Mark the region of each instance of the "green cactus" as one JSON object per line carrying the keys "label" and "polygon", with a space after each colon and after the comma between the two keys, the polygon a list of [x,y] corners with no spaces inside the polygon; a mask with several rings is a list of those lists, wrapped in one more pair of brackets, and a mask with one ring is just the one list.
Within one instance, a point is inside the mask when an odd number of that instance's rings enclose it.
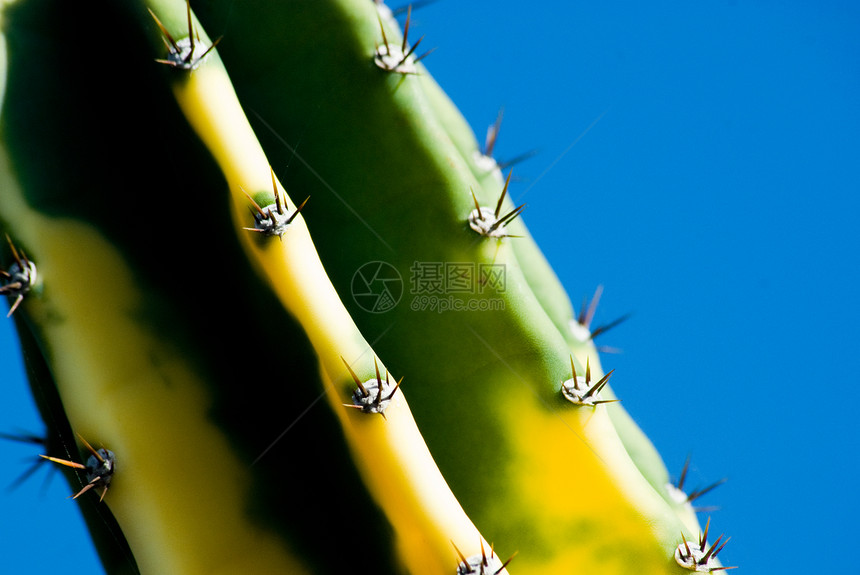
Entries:
{"label": "green cactus", "polygon": [[[0,221],[9,238],[3,283],[31,368],[31,378],[54,448],[44,455],[64,467],[87,514],[94,539],[109,573],[321,573],[351,571],[429,573],[504,573],[508,567],[520,573],[677,573],[726,570],[716,558],[724,542],[709,543],[688,502],[671,488],[661,458],[610,391],[584,316],[576,319],[568,298],[507,195],[510,177],[481,152],[470,129],[422,64],[420,51],[383,5],[369,0],[209,3],[193,8],[181,0],[109,2],[87,11],[53,0],[18,0],[3,7],[5,44]],[[365,263],[421,293],[449,273],[463,294],[397,304],[397,294],[369,291],[367,297],[391,296],[370,312],[355,290]],[[115,43],[93,63],[90,47],[72,39],[83,31],[94,36],[108,30]],[[220,42],[209,37],[224,9],[230,12],[230,34]],[[302,169],[278,169],[284,155],[299,158]],[[429,313],[424,304],[463,308],[457,313]],[[300,156],[290,143],[301,137]],[[346,542],[351,552],[331,551]]]}

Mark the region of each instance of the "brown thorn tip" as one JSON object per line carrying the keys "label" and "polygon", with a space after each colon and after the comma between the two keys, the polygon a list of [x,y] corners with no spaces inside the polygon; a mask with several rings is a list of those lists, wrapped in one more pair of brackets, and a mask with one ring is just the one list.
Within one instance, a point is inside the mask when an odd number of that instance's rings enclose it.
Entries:
{"label": "brown thorn tip", "polygon": [[23,300],[23,294],[19,294],[18,296],[10,307],[10,309],[6,316],[7,318],[11,317],[18,307]]}
{"label": "brown thorn tip", "polygon": [[677,489],[682,490],[687,476],[691,459],[689,454],[686,459],[676,486]]}
{"label": "brown thorn tip", "polygon": [[501,212],[501,207],[505,197],[506,197],[509,184],[512,174],[512,169],[509,173],[504,186],[502,192],[500,196],[494,213],[496,218],[499,218],[500,210]]}
{"label": "brown thorn tip", "polygon": [[707,520],[706,525],[704,531],[701,536],[700,543],[700,548],[703,550],[707,543],[708,531],[709,533],[710,516]]}
{"label": "brown thorn tip", "polygon": [[480,207],[479,203],[475,194],[473,188],[470,187],[470,193],[472,197],[475,207],[475,209],[479,219],[483,220],[483,216]]}
{"label": "brown thorn tip", "polygon": [[728,537],[719,548],[718,548],[712,553],[712,557],[716,557],[722,550],[731,538],[732,537]]}
{"label": "brown thorn tip", "polygon": [[405,21],[401,51],[404,52],[406,51],[407,40],[409,28],[411,20],[411,14],[412,6],[410,3],[407,10],[407,16]]}
{"label": "brown thorn tip", "polygon": [[393,389],[386,399],[386,400],[390,400],[395,394],[401,385],[402,381],[403,381],[403,377],[401,377],[399,381],[397,381]]}
{"label": "brown thorn tip", "polygon": [[262,208],[257,203],[244,189],[240,187],[240,189],[243,193],[253,205],[255,209],[261,217],[266,218],[265,214]]}
{"label": "brown thorn tip", "polygon": [[390,50],[386,35],[384,30],[384,26],[381,17],[378,16],[378,19],[383,40],[383,42],[386,48],[386,52],[390,55]]}
{"label": "brown thorn tip", "polygon": [[599,326],[592,330],[590,335],[590,339],[593,339],[606,332],[616,327],[626,321],[630,318],[631,314],[628,313],[606,324]]}
{"label": "brown thorn tip", "polygon": [[10,236],[7,233],[6,236],[10,249],[12,253],[13,257],[18,265],[23,271],[24,265],[19,254],[11,240]]}
{"label": "brown thorn tip", "polygon": [[381,391],[382,386],[382,382],[378,365],[377,360],[377,359],[374,355],[374,361],[375,371],[378,387]]}
{"label": "brown thorn tip", "polygon": [[424,38],[424,35],[412,45],[408,51],[406,51],[401,59],[398,63],[396,67],[398,67],[407,61],[409,57],[413,54]]}
{"label": "brown thorn tip", "polygon": [[104,463],[105,461],[103,457],[78,433],[77,434],[78,438],[83,442],[86,447],[90,452],[93,455],[98,459],[100,463]]}
{"label": "brown thorn tip", "polygon": [[700,561],[701,564],[707,564],[708,560],[713,556],[715,556],[714,550],[720,542],[722,540],[723,534],[721,534],[712,545],[705,554]]}
{"label": "brown thorn tip", "polygon": [[689,546],[689,544],[682,532],[682,540],[685,547],[687,553],[687,557],[691,557],[692,556],[692,552]]}
{"label": "brown thorn tip", "polygon": [[[276,206],[279,215],[284,215],[285,206],[282,204],[282,200],[280,192],[278,188],[273,170],[272,171],[272,180]],[[285,198],[284,201],[285,204]]]}
{"label": "brown thorn tip", "polygon": [[593,405],[597,405],[610,403],[621,402],[621,399],[611,399],[609,400],[601,400],[595,401],[594,400]]}
{"label": "brown thorn tip", "polygon": [[[169,44],[168,51],[171,47],[174,52],[179,52],[178,45],[169,32],[166,28],[151,9],[147,8],[149,12],[163,36]],[[160,62],[169,63],[169,61],[165,61],[157,60]]]}
{"label": "brown thorn tip", "polygon": [[687,498],[687,502],[691,502],[703,496],[717,487],[721,485],[727,481],[727,478],[724,478],[704,488],[696,490],[690,493]]}
{"label": "brown thorn tip", "polygon": [[614,369],[605,374],[589,391],[586,396],[590,395],[593,393],[597,393],[601,391],[607,384],[609,379],[614,371]]}
{"label": "brown thorn tip", "polygon": [[86,466],[75,462],[61,459],[45,455],[40,454],[39,456],[50,461],[69,467],[80,469],[86,469]]}
{"label": "brown thorn tip", "polygon": [[467,559],[452,540],[451,543],[455,550],[459,558],[462,563],[468,564]]}
{"label": "brown thorn tip", "polygon": [[582,322],[580,322],[584,327],[589,328],[594,316],[603,291],[603,285],[598,285],[592,298],[588,305],[588,308]]}
{"label": "brown thorn tip", "polygon": [[288,219],[286,223],[289,224],[297,217],[308,201],[310,197],[311,196],[309,196],[305,198],[305,199],[296,209],[293,213]]}
{"label": "brown thorn tip", "polygon": [[498,113],[495,122],[488,128],[485,140],[485,145],[483,154],[488,157],[492,157],[495,145],[499,134],[504,112],[504,107],[501,107]]}
{"label": "brown thorn tip", "polygon": [[498,575],[503,572],[516,556],[518,552],[518,551],[512,554],[502,565],[496,572],[495,575]]}
{"label": "brown thorn tip", "polygon": [[435,46],[417,58],[415,59],[413,63],[416,64],[425,58],[436,50]]}
{"label": "brown thorn tip", "polygon": [[350,373],[353,379],[356,383],[357,383],[361,382],[357,376],[343,356],[341,356],[342,361]]}

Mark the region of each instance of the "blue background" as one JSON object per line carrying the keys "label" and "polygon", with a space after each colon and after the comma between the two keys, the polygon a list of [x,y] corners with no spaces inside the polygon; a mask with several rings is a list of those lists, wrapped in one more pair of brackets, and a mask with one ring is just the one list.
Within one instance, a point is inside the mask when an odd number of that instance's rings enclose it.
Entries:
{"label": "blue background", "polygon": [[[502,106],[506,112],[495,155],[503,160],[536,148],[538,154],[514,168],[513,200],[529,204],[523,216],[577,305],[599,285],[606,287],[595,324],[632,312],[632,318],[598,340],[623,352],[604,356],[604,367],[616,369],[613,386],[676,475],[691,454],[690,488],[728,478],[700,503],[712,506],[712,530],[732,537],[721,558],[749,573],[841,572],[854,561],[843,540],[856,532],[858,434],[853,418],[860,394],[856,365],[858,253],[857,215],[860,210],[860,13],[857,2],[763,1],[539,2],[490,0],[435,3],[415,11],[411,38],[426,34],[422,48],[439,48],[424,61],[481,137]],[[12,491],[1,490],[24,470],[35,448],[0,440],[0,551],[4,572],[99,572],[67,485],[58,475],[45,487],[46,469]],[[4,402],[0,403],[0,432],[42,432],[22,376],[10,320],[0,322],[0,361]]]}

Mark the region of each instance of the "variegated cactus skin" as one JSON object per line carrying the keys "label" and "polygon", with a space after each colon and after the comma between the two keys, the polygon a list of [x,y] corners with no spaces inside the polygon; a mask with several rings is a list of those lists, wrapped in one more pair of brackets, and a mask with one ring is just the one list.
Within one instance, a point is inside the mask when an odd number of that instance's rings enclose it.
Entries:
{"label": "variegated cactus skin", "polygon": [[[605,374],[589,334],[506,192],[511,179],[480,148],[465,122],[420,61],[423,51],[382,4],[368,0],[213,1],[187,4],[182,0],[105,1],[87,9],[57,0],[16,0],[3,6],[4,76],[0,137],[0,222],[10,241],[3,251],[3,283],[30,365],[32,383],[54,448],[44,455],[65,466],[109,573],[507,573],[621,573],[676,574],[725,570],[716,558],[725,541],[710,542],[689,504],[666,487],[669,477],[656,451],[618,403]],[[368,310],[355,283],[370,262],[416,292],[434,270],[454,270],[469,289],[435,303],[463,310],[436,314],[405,298]],[[88,443],[116,454],[97,474],[87,468]],[[79,40],[106,36],[116,40],[94,59],[93,44]]]}

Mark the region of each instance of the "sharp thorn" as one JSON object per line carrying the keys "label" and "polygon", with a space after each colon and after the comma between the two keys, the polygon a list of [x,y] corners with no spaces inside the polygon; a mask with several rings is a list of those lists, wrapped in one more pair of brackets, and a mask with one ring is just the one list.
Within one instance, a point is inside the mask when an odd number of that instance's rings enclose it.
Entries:
{"label": "sharp thorn", "polygon": [[404,55],[399,62],[396,67],[398,67],[404,63],[405,63],[408,58],[413,54],[421,42],[425,38],[423,36],[411,46],[408,51],[405,52]]}
{"label": "sharp thorn", "polygon": [[378,16],[378,19],[383,40],[386,50],[386,54],[390,56],[390,48],[388,42],[387,37],[385,33],[384,28],[381,17]]}
{"label": "sharp thorn", "polygon": [[69,467],[80,469],[86,469],[86,466],[82,465],[82,464],[71,461],[61,459],[45,455],[39,455],[39,456],[50,461]]}
{"label": "sharp thorn", "polygon": [[410,25],[411,19],[411,15],[412,5],[410,4],[407,9],[407,16],[405,22],[402,42],[401,51],[404,52],[406,51],[408,33]]}
{"label": "sharp thorn", "polygon": [[296,209],[286,222],[286,224],[290,224],[297,217],[308,201],[310,196],[308,196]]}
{"label": "sharp thorn", "polygon": [[186,1],[187,9],[187,20],[188,32],[190,43],[189,59],[193,55],[194,49],[194,34],[190,4],[190,0]]}
{"label": "sharp thorn", "polygon": [[[149,12],[163,36],[170,45],[168,48],[169,52],[172,49],[173,52],[179,52],[178,45],[166,28],[151,9],[147,8]],[[170,64],[172,62],[166,61],[161,62]]]}
{"label": "sharp thorn", "polygon": [[678,480],[676,484],[676,488],[683,491],[683,487],[685,483],[691,459],[691,456],[688,454]]}
{"label": "sharp thorn", "polygon": [[512,174],[512,169],[508,175],[496,206],[494,214],[497,219],[498,219],[501,212],[501,208],[505,197],[506,197],[508,188],[511,178]]}
{"label": "sharp thorn", "polygon": [[504,107],[501,107],[498,113],[495,122],[487,130],[483,155],[490,157],[492,157],[495,145],[497,141],[504,113]]}
{"label": "sharp thorn", "polygon": [[451,543],[455,550],[459,558],[461,563],[466,564],[468,567],[468,563],[467,559],[459,549],[453,541],[451,541]]}
{"label": "sharp thorn", "polygon": [[[732,537],[728,537],[723,543],[724,544],[720,545],[715,551],[714,550],[711,556],[715,558],[722,550],[731,538]],[[716,546],[716,541],[714,545]]]}
{"label": "sharp thorn", "polygon": [[363,395],[363,397],[367,397],[368,393],[366,389],[363,385],[361,381],[350,366],[345,359],[341,355],[341,359],[351,375],[354,381],[361,391]]}
{"label": "sharp thorn", "polygon": [[630,318],[631,314],[628,313],[606,324],[597,327],[591,331],[590,338],[592,340],[596,337],[602,334],[619,325],[625,321]]}
{"label": "sharp thorn", "polygon": [[497,163],[499,168],[503,170],[507,168],[512,167],[538,154],[538,150],[531,150],[514,157],[514,158],[498,162]]}
{"label": "sharp thorn", "polygon": [[603,285],[598,285],[592,298],[588,305],[587,311],[586,311],[582,321],[579,322],[585,327],[589,328],[592,321],[603,290]]}
{"label": "sharp thorn", "polygon": [[723,535],[721,534],[711,546],[705,554],[700,561],[701,564],[707,564],[708,560],[713,554],[715,549],[722,539]]}
{"label": "sharp thorn", "polygon": [[706,523],[706,525],[704,531],[701,536],[700,543],[700,549],[704,549],[707,544],[708,530],[709,532],[710,517],[709,517]]}
{"label": "sharp thorn", "polygon": [[105,461],[103,457],[79,434],[76,434],[78,437],[84,444],[90,453],[96,457],[100,463],[104,463]]}
{"label": "sharp thorn", "polygon": [[402,376],[399,381],[398,381],[393,389],[386,399],[386,400],[390,400],[395,394],[396,392],[399,388],[403,380]]}
{"label": "sharp thorn", "polygon": [[717,487],[721,485],[727,481],[727,478],[724,478],[704,488],[696,490],[690,493],[687,498],[687,502],[691,502],[703,496]]}
{"label": "sharp thorn", "polygon": [[24,298],[23,294],[19,294],[13,303],[10,307],[9,311],[6,316],[8,318],[12,316],[12,315],[20,305]]}
{"label": "sharp thorn", "polygon": [[495,573],[495,575],[498,575],[503,572],[516,556],[518,552],[516,552],[510,556]]}
{"label": "sharp thorn", "polygon": [[682,539],[687,553],[686,557],[692,557],[692,552],[689,546],[689,544],[682,532]]}
{"label": "sharp thorn", "polygon": [[415,59],[413,63],[416,64],[425,58],[436,50],[435,46],[420,56],[416,58]]}

